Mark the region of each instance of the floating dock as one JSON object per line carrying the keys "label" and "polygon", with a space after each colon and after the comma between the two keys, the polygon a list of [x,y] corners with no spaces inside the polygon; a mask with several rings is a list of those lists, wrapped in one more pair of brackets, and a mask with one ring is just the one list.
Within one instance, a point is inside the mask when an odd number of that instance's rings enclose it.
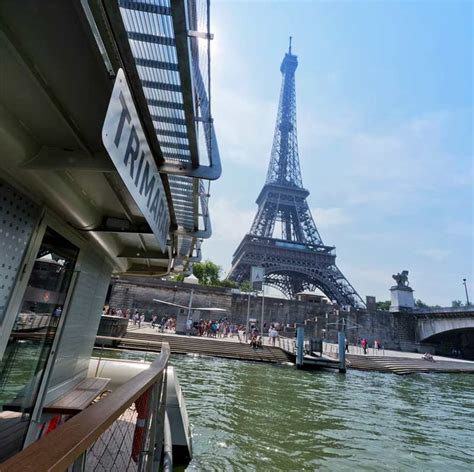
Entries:
{"label": "floating dock", "polygon": [[352,355],[348,354],[346,358],[346,364],[348,368],[371,371],[393,373],[402,375],[405,374],[434,372],[441,373],[474,373],[474,362],[439,360],[432,362],[422,359],[403,357],[381,356],[374,356]]}

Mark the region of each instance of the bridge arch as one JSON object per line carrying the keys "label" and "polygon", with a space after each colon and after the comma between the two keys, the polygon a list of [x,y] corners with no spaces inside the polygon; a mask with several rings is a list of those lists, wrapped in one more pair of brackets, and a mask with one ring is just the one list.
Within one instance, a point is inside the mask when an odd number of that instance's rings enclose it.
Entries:
{"label": "bridge arch", "polygon": [[474,330],[474,313],[469,316],[449,317],[436,317],[423,319],[419,319],[418,324],[418,334],[419,340],[423,342],[435,336],[453,331],[468,330]]}
{"label": "bridge arch", "polygon": [[429,316],[418,319],[417,334],[420,342],[434,346],[438,354],[451,356],[456,355],[468,359],[474,360],[474,311],[467,312],[454,314],[455,313],[438,314],[434,313]]}

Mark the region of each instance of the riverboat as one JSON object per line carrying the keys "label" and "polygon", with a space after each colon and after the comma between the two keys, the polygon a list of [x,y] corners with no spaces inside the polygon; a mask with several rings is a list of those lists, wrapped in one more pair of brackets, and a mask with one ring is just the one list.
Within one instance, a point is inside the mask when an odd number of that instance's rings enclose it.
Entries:
{"label": "riverboat", "polygon": [[192,263],[201,260],[200,243],[212,234],[208,208],[209,182],[221,176],[220,161],[210,108],[209,40],[209,3],[195,0],[52,0],[47,2],[6,0],[0,3],[0,55],[2,59],[2,85],[0,89],[0,373],[0,470],[152,470],[172,468],[173,453],[189,460],[191,445],[183,398],[173,370],[168,366],[170,351],[165,343],[154,362],[133,367],[133,363],[103,360],[95,366],[92,353],[112,274],[154,277],[191,272]]}

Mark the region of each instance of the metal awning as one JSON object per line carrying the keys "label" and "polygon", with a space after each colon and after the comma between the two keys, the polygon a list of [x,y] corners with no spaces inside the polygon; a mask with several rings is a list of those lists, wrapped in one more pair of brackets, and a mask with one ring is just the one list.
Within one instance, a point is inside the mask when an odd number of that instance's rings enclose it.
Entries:
{"label": "metal awning", "polygon": [[[78,230],[90,234],[116,262],[116,270],[144,274],[163,274],[171,269],[190,271],[192,262],[200,259],[202,240],[212,235],[208,209],[209,181],[220,177],[221,168],[210,105],[210,59],[209,0],[81,0],[71,5],[60,0],[50,0],[47,9],[38,9],[35,1],[16,2],[12,0],[2,3],[0,10],[0,50],[5,58],[6,76],[0,96],[0,104],[12,113],[1,122],[13,129],[18,122],[29,132],[28,151],[0,160],[0,167],[22,185],[28,185],[31,191]],[[172,224],[166,252],[160,250],[140,209],[121,180],[103,146],[100,132],[115,76],[120,68],[124,71],[149,146],[162,180]],[[26,145],[25,140],[17,139],[18,149]]]}
{"label": "metal awning", "polygon": [[[198,259],[201,251],[196,248],[198,240],[209,237],[211,232],[207,201],[209,193],[201,179],[214,179],[220,175],[220,160],[210,107],[210,44],[212,37],[210,31],[208,0],[182,0],[170,2],[170,0],[117,0],[129,48],[124,45],[120,48],[124,54],[131,54],[143,95],[148,111],[145,121],[152,122],[161,155],[157,155],[160,171],[169,174],[168,179],[175,219],[176,236],[174,242],[174,252],[178,265],[182,263],[187,267],[186,258]],[[123,33],[118,26],[117,38],[124,38]]]}

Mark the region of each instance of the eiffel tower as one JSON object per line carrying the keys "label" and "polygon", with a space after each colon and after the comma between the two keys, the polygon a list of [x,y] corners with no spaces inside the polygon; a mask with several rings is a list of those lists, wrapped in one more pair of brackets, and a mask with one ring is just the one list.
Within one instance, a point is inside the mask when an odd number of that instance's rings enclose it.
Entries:
{"label": "eiffel tower", "polygon": [[228,275],[229,279],[240,282],[250,279],[250,267],[262,265],[265,269],[265,284],[275,287],[291,298],[301,291],[319,289],[332,301],[336,301],[339,305],[363,308],[365,304],[352,286],[337,267],[335,261],[335,247],[324,245],[313,219],[306,200],[310,193],[303,187],[298,154],[296,115],[295,73],[298,63],[296,55],[292,54],[290,37],[289,51],[285,55],[280,68],[282,75],[282,82],[279,105],[270,162],[265,184],[257,199],[258,210],[249,233],[245,235],[233,256],[232,268]]}

